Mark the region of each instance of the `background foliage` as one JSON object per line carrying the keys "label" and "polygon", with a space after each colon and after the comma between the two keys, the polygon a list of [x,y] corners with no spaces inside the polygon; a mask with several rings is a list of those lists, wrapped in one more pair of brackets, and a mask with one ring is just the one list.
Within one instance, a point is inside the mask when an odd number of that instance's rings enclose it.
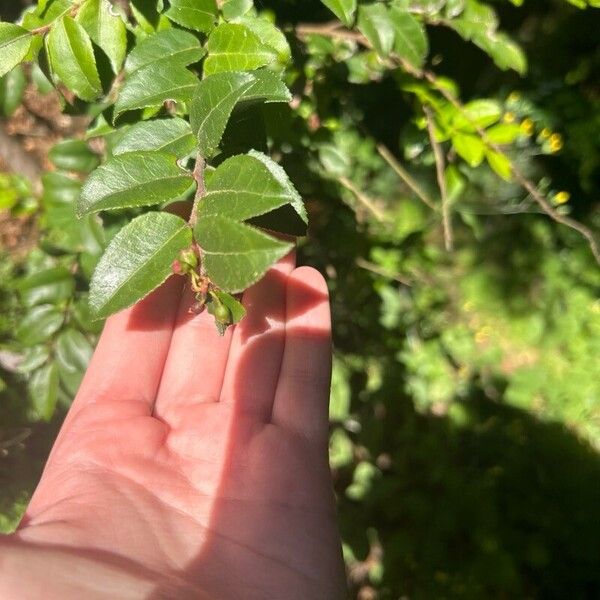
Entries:
{"label": "background foliage", "polygon": [[[335,354],[331,410],[331,454],[350,586],[356,598],[479,598],[483,597],[594,598],[600,594],[600,527],[597,516],[600,499],[600,275],[587,238],[555,221],[570,217],[587,232],[599,231],[600,117],[598,18],[594,0],[502,1],[402,0],[356,6],[351,0],[256,2],[259,14],[283,29],[292,55],[283,76],[294,95],[289,105],[270,105],[259,109],[266,125],[265,149],[282,165],[305,200],[311,220],[308,238],[300,244],[300,260],[325,272],[331,287],[334,316]],[[6,532],[15,525],[83,373],[102,324],[90,319],[86,298],[93,269],[108,242],[133,214],[73,217],[82,183],[102,157],[97,104],[80,102],[52,108],[56,93],[39,68],[27,66],[10,71],[2,79],[3,134],[11,133],[37,157],[37,174],[3,153],[0,195],[2,237],[0,348],[0,528]],[[169,27],[168,17],[158,15],[155,1],[133,2],[141,29]],[[244,150],[257,144],[244,127],[257,112],[226,130],[225,141]],[[2,20],[17,20],[24,5],[3,4]],[[57,129],[43,124],[62,111],[70,121]],[[252,3],[229,1],[221,10],[242,11]],[[535,187],[524,191],[519,174]]]}

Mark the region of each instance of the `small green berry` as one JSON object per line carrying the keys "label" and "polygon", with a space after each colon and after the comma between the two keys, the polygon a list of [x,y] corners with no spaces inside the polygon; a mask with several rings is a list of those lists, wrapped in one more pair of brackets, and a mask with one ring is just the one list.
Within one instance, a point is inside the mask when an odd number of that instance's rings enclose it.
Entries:
{"label": "small green berry", "polygon": [[226,325],[231,324],[232,320],[232,316],[230,311],[227,307],[222,304],[220,304],[215,307],[214,312],[215,319],[220,323]]}

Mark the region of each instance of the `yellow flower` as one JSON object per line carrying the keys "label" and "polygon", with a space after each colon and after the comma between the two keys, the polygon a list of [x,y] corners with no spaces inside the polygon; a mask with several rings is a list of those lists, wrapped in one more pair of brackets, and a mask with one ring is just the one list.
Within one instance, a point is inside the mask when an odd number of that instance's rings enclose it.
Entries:
{"label": "yellow flower", "polygon": [[540,134],[543,139],[548,139],[552,134],[551,130],[547,128],[544,128],[541,132],[541,134]]}
{"label": "yellow flower", "polygon": [[504,122],[507,123],[512,123],[514,122],[516,117],[514,113],[512,112],[506,112],[503,118]]}
{"label": "yellow flower", "polygon": [[518,91],[514,91],[508,96],[507,101],[510,103],[514,103],[518,102],[521,98],[521,94]]}
{"label": "yellow flower", "polygon": [[566,191],[561,191],[554,196],[554,202],[559,205],[566,204],[564,203],[570,202],[569,201],[571,197],[570,193]]}
{"label": "yellow flower", "polygon": [[562,136],[556,133],[551,135],[550,140],[550,148],[552,152],[556,152],[560,151],[563,147],[563,143]]}
{"label": "yellow flower", "polygon": [[525,135],[530,136],[533,134],[535,126],[534,123],[531,119],[527,118],[520,125],[520,127],[522,131]]}

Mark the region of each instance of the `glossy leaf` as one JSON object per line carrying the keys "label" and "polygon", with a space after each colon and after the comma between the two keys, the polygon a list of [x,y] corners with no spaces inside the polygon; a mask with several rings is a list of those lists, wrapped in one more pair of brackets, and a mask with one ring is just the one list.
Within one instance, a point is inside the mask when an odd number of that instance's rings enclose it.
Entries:
{"label": "glossy leaf", "polygon": [[168,213],[150,212],[134,219],[115,236],[98,264],[91,282],[89,301],[93,314],[99,318],[103,318],[130,306],[146,296],[170,276],[172,263],[180,251],[190,246],[192,242],[192,232],[186,222],[179,217]]}
{"label": "glossy leaf", "polygon": [[208,55],[204,63],[204,72],[206,76],[222,72],[253,70],[273,63],[277,58],[277,52],[271,47],[263,43],[257,35],[244,25],[231,23],[223,23],[216,28],[210,36],[207,45]]}
{"label": "glossy leaf", "polygon": [[512,181],[512,166],[510,160],[504,155],[489,149],[486,152],[486,158],[489,165],[497,175],[506,181]]}
{"label": "glossy leaf", "polygon": [[16,66],[0,80],[0,109],[5,116],[12,116],[22,102],[27,84],[27,80],[22,66]]}
{"label": "glossy leaf", "polygon": [[452,144],[457,153],[471,166],[474,167],[480,165],[484,157],[486,148],[484,143],[477,135],[469,134],[457,133],[452,136]]}
{"label": "glossy leaf", "polygon": [[385,58],[388,57],[394,45],[395,35],[395,30],[387,7],[382,3],[360,6],[358,16],[358,28],[366,37],[380,56]]}
{"label": "glossy leaf", "polygon": [[214,26],[216,22],[218,14],[218,10],[216,0],[170,0],[170,7],[165,13],[168,18],[174,22],[184,27],[205,33],[208,33]]}
{"label": "glossy leaf", "polygon": [[18,25],[2,22],[0,25],[0,53],[1,57],[0,64],[0,76],[4,75],[25,59],[31,45],[34,36],[26,29]]}
{"label": "glossy leaf", "polygon": [[79,11],[76,19],[86,31],[94,43],[103,50],[109,60],[114,73],[118,74],[125,58],[127,46],[126,28],[122,19],[111,11],[112,6],[108,0],[86,0]]}
{"label": "glossy leaf", "polygon": [[214,75],[208,77],[198,84],[190,108],[190,119],[192,130],[197,135],[199,151],[204,158],[209,158],[215,154],[230,116],[235,106],[245,93],[256,82],[250,73],[228,72]]}
{"label": "glossy leaf", "polygon": [[29,274],[20,279],[15,287],[19,294],[24,305],[30,307],[41,304],[56,304],[69,299],[72,295],[75,289],[75,282],[72,274],[66,267],[54,267]]}
{"label": "glossy leaf", "polygon": [[178,166],[174,155],[162,152],[145,152],[139,151],[120,155],[113,158],[93,172],[84,184],[77,206],[77,216],[109,209],[115,209],[139,206],[150,206],[170,201],[178,198],[188,190],[193,182],[191,175]]}
{"label": "glossy leaf", "polygon": [[424,62],[428,52],[428,40],[424,29],[420,22],[407,10],[394,7],[390,9],[390,14],[395,32],[395,40],[394,49],[397,54],[415,68],[420,68]]}
{"label": "glossy leaf", "polygon": [[357,6],[357,0],[321,0],[323,4],[329,8],[347,27],[352,26]]}
{"label": "glossy leaf", "polygon": [[98,157],[83,140],[65,140],[55,145],[49,152],[49,158],[57,168],[67,171],[71,171],[85,173],[92,171],[98,165],[99,161]]}
{"label": "glossy leaf", "polygon": [[190,154],[196,146],[195,139],[190,126],[184,119],[178,118],[159,119],[137,123],[127,129],[112,150],[113,156],[134,151],[161,151],[169,153],[181,158]]}
{"label": "glossy leaf", "polygon": [[186,103],[190,101],[198,82],[197,77],[186,68],[164,62],[154,65],[149,65],[138,70],[126,80],[115,104],[115,119],[126,111],[152,107],[159,107],[167,100]]}
{"label": "glossy leaf", "polygon": [[468,132],[474,132],[479,128],[485,128],[498,122],[502,114],[502,108],[499,103],[493,100],[483,99],[479,99],[470,102],[465,105],[462,111],[457,111],[452,121],[452,126],[457,129]]}
{"label": "glossy leaf", "polygon": [[69,16],[64,16],[53,25],[46,39],[48,52],[51,68],[61,81],[80,98],[87,101],[92,101],[102,94],[102,88],[96,65],[91,41],[89,35],[81,25]]}
{"label": "glossy leaf", "polygon": [[67,392],[72,398],[76,395],[93,352],[93,348],[85,336],[80,332],[71,328],[69,328],[59,334],[56,342],[55,355],[60,382]]}
{"label": "glossy leaf", "polygon": [[174,66],[187,66],[200,60],[205,53],[199,41],[192,33],[175,29],[167,29],[156,33],[143,40],[130,52],[125,63],[125,73],[130,76],[134,71],[146,66],[164,63]]}
{"label": "glossy leaf", "polygon": [[271,48],[277,53],[278,59],[283,64],[291,58],[291,50],[287,39],[282,31],[272,23],[266,19],[252,16],[254,17],[243,17],[235,21],[244,25],[249,29],[260,39],[262,43]]}
{"label": "glossy leaf", "polygon": [[[307,217],[302,199],[289,180],[284,170],[267,156],[252,150],[249,154],[232,157],[220,165],[212,175],[207,184],[207,193],[201,205],[200,218],[217,215],[227,217],[237,221],[244,221],[263,216],[263,221],[254,221],[274,230],[297,235],[303,235],[306,229]],[[287,206],[287,211],[282,209]]]}
{"label": "glossy leaf", "polygon": [[289,91],[281,79],[275,74],[265,70],[260,70],[251,73],[237,72],[228,72],[211,75],[198,84],[190,110],[190,118],[192,129],[197,135],[200,153],[207,158],[213,156],[216,152],[232,112],[238,103],[258,101],[271,102],[288,102],[291,98]]}
{"label": "glossy leaf", "polygon": [[253,0],[225,0],[222,4],[221,11],[225,19],[229,21],[243,16],[253,8]]}
{"label": "glossy leaf", "polygon": [[46,421],[50,420],[54,413],[58,396],[59,386],[58,370],[55,363],[51,363],[35,371],[28,384],[28,390],[35,411],[39,417]]}
{"label": "glossy leaf", "polygon": [[49,304],[45,304],[36,306],[29,310],[21,320],[16,331],[16,336],[18,340],[26,346],[33,346],[46,340],[59,330],[64,321],[64,315],[59,309]]}
{"label": "glossy leaf", "polygon": [[243,291],[262,277],[270,266],[290,251],[293,245],[276,239],[253,227],[219,216],[212,216],[199,219],[195,229],[195,236],[202,248],[203,256],[203,265],[212,281],[223,290],[232,293],[238,293]]}

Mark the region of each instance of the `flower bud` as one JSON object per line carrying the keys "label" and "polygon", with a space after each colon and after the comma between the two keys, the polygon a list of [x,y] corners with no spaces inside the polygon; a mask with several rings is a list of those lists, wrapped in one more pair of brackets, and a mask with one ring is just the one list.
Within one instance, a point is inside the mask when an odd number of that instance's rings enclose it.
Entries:
{"label": "flower bud", "polygon": [[183,265],[188,266],[190,270],[196,269],[198,265],[198,258],[195,252],[191,249],[185,249],[180,252],[179,259]]}

